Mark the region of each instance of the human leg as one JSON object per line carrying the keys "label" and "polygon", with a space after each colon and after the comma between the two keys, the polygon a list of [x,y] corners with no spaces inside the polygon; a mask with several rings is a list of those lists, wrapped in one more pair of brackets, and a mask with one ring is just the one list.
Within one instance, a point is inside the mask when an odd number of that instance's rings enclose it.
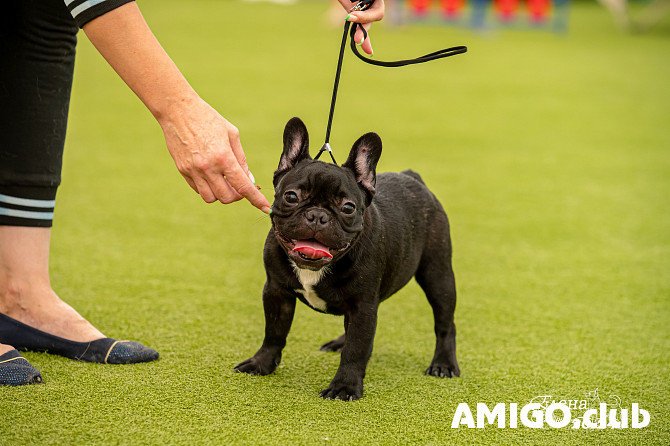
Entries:
{"label": "human leg", "polygon": [[26,0],[10,3],[0,19],[0,53],[3,64],[0,94],[0,171],[0,313],[52,334],[79,341],[87,341],[103,337],[101,333],[58,297],[51,287],[49,277],[49,247],[56,191],[59,184],[74,64],[77,27],[61,0]]}
{"label": "human leg", "polygon": [[9,345],[0,343],[0,356],[14,349],[14,347]]}
{"label": "human leg", "polygon": [[51,334],[78,342],[91,341],[105,336],[66,303],[61,300],[51,287],[49,272],[49,252],[51,228],[43,228],[12,226],[0,226],[0,313],[8,316],[25,324]]}
{"label": "human leg", "polygon": [[[7,4],[0,16],[0,105],[0,227],[0,344],[0,354],[11,352],[11,347],[53,352],[85,361],[124,363],[157,359],[158,353],[139,344],[107,338],[71,307],[60,299],[51,287],[49,275],[49,248],[56,193],[59,184],[74,63],[77,27],[62,0],[23,0]],[[43,341],[49,348],[38,345]],[[87,355],[79,353],[83,347]]]}

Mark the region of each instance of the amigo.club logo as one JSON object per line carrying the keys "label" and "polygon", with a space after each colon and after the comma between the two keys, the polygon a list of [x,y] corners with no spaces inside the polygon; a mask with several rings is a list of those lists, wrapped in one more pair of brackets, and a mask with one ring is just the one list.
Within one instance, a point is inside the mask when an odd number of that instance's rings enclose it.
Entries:
{"label": "amigo.club logo", "polygon": [[483,428],[487,425],[497,424],[498,428],[516,428],[523,426],[530,428],[564,428],[570,425],[572,429],[621,429],[632,428],[637,429],[647,427],[651,420],[649,412],[639,407],[639,403],[632,403],[630,410],[621,406],[621,398],[615,395],[610,395],[608,399],[604,401],[599,397],[597,389],[587,393],[586,397],[573,399],[562,398],[558,401],[550,395],[541,395],[533,398],[526,404],[521,407],[516,403],[498,403],[491,409],[486,403],[477,403],[474,413],[467,403],[460,403],[455,411],[451,427]]}

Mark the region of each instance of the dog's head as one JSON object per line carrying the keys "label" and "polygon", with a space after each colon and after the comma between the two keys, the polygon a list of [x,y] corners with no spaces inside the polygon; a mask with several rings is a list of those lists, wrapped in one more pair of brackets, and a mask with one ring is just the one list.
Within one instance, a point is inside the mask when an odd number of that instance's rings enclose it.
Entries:
{"label": "dog's head", "polygon": [[271,217],[275,236],[286,251],[289,258],[300,268],[318,270],[343,255],[357,239],[363,229],[364,214],[375,193],[376,176],[375,169],[381,154],[382,146],[380,137],[374,133],[367,133],[355,142],[345,163],[341,166],[315,160],[310,157],[307,128],[299,118],[292,118],[285,127],[283,138],[283,152],[277,169],[274,174],[275,194]]}

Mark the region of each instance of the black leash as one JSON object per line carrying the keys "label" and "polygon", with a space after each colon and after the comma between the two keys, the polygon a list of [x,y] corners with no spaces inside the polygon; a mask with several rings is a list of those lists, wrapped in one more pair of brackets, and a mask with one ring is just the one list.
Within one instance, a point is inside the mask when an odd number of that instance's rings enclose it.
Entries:
{"label": "black leash", "polygon": [[[323,151],[328,151],[331,158],[334,164],[337,164],[333,155],[329,142],[337,95],[344,53],[347,37],[351,22],[346,21],[345,23],[339,55],[331,102],[327,127],[325,139],[325,142],[316,156],[314,158],[318,160]],[[352,41],[353,43],[353,36]]]}
{"label": "black leash", "polygon": [[[326,133],[325,142],[314,159],[318,159],[324,151],[328,152],[334,164],[337,164],[334,157],[329,142],[337,95],[347,36],[350,30],[350,46],[352,51],[358,58],[366,63],[377,66],[388,67],[400,67],[408,65],[423,63],[460,54],[467,52],[467,47],[463,46],[457,46],[440,50],[412,59],[393,61],[380,61],[367,58],[360,54],[355,44],[354,37],[357,28],[360,28],[364,35],[364,40],[368,38],[368,34],[361,24],[354,23],[355,26],[351,27],[351,22],[346,21],[344,27],[333,90]],[[352,12],[364,10],[370,7],[375,0],[362,0],[353,7]]]}

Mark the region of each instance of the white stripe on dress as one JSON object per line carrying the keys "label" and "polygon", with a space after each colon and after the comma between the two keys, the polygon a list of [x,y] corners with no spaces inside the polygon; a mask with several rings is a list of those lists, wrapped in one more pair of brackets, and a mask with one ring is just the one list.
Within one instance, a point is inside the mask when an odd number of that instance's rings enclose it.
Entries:
{"label": "white stripe on dress", "polygon": [[2,208],[0,206],[0,216],[6,216],[20,218],[38,220],[53,220],[54,214],[53,212],[44,212],[26,211],[14,209]]}
{"label": "white stripe on dress", "polygon": [[88,0],[76,7],[71,11],[72,16],[76,18],[79,14],[98,4],[102,3],[107,0]]}
{"label": "white stripe on dress", "polygon": [[0,194],[0,203],[4,203],[21,206],[41,208],[55,208],[55,200],[45,200],[29,199],[10,196],[8,195]]}

